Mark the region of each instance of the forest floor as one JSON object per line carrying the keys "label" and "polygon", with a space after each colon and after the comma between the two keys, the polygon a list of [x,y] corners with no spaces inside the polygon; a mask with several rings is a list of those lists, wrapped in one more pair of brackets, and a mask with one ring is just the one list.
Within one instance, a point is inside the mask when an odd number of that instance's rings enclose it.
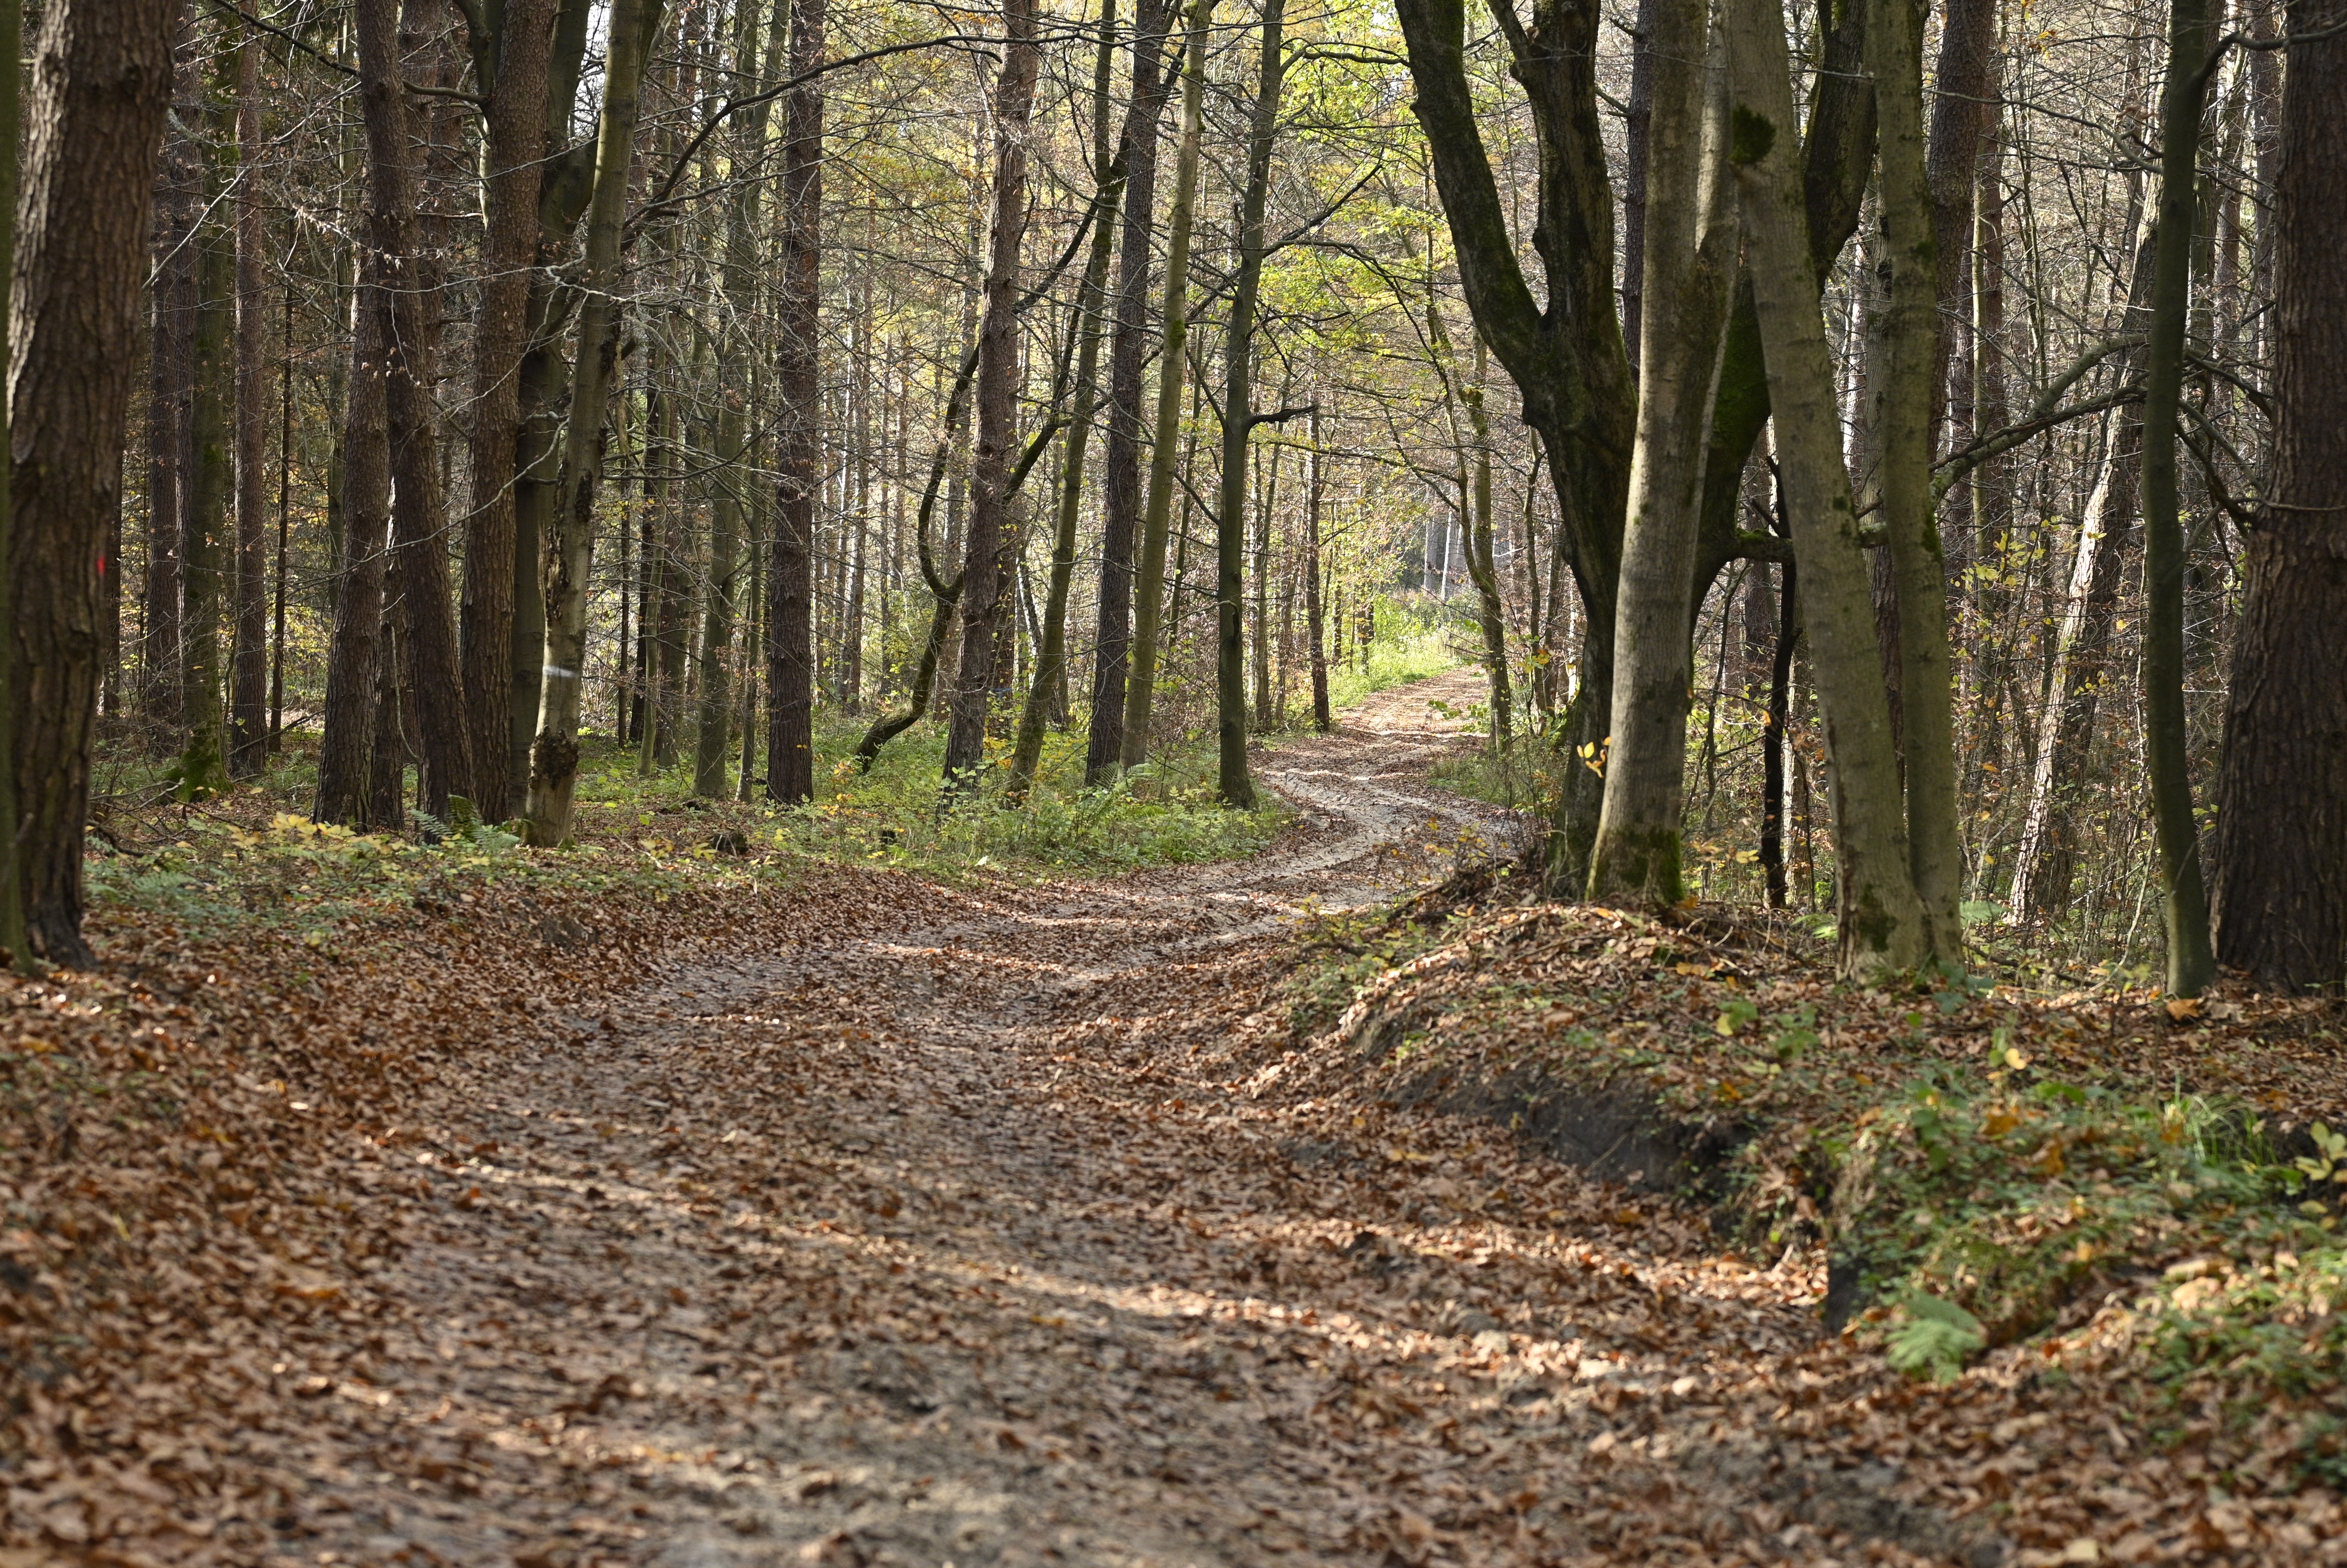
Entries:
{"label": "forest floor", "polygon": [[[120,933],[112,972],[15,999],[12,1139],[0,1258],[15,1382],[0,1568],[42,1563],[846,1564],[1477,1564],[2334,1560],[2339,1512],[2322,1498],[2250,1506],[2190,1472],[2135,1472],[2127,1436],[2010,1380],[1962,1399],[1924,1391],[1822,1324],[1823,1252],[1797,1245],[1756,1261],[1726,1247],[1698,1208],[1588,1175],[1488,1119],[1450,1114],[1292,1068],[1295,930],[1506,849],[1510,823],[1425,783],[1429,764],[1460,739],[1426,704],[1474,698],[1466,674],[1383,692],[1324,737],[1266,752],[1258,775],[1298,813],[1270,850],[1247,860],[1108,880],[948,885],[896,873],[815,867],[786,895],[669,903],[638,927],[527,900],[464,927],[420,897],[384,960],[313,975],[294,943],[231,976],[220,954]],[[272,1033],[274,1067],[238,1054],[238,1030]]]}

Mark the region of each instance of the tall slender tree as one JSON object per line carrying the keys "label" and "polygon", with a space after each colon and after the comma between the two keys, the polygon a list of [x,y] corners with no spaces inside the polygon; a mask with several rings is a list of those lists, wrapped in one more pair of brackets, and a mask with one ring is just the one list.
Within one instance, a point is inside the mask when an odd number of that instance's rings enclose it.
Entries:
{"label": "tall slender tree", "polygon": [[267,675],[269,647],[265,573],[266,538],[266,382],[265,221],[261,180],[260,42],[248,36],[236,45],[236,174],[234,210],[235,414],[233,436],[236,529],[228,765],[231,777],[255,777],[265,766],[267,741]]}
{"label": "tall slender tree", "polygon": [[[825,89],[820,80],[804,80],[787,97],[780,188],[783,231],[777,286],[775,379],[781,405],[774,527],[766,587],[767,688],[770,709],[766,779],[768,798],[788,804],[810,800],[814,794],[815,568],[816,506],[821,480],[820,286]],[[824,60],[826,0],[792,0],[789,68],[794,77],[808,77]]]}
{"label": "tall slender tree", "polygon": [[1256,797],[1246,758],[1247,707],[1244,677],[1243,576],[1245,566],[1248,459],[1251,435],[1259,419],[1253,406],[1253,341],[1266,242],[1266,211],[1286,60],[1284,46],[1285,0],[1263,0],[1258,83],[1248,148],[1247,173],[1240,201],[1237,267],[1232,288],[1223,350],[1225,381],[1220,482],[1215,519],[1216,548],[1218,795],[1230,807],[1253,808]]}
{"label": "tall slender tree", "polygon": [[1203,132],[1205,58],[1215,0],[1192,0],[1183,49],[1181,130],[1169,230],[1158,370],[1158,395],[1153,430],[1148,485],[1141,523],[1140,560],[1134,585],[1135,607],[1122,739],[1123,767],[1138,767],[1147,759],[1164,598],[1166,562],[1187,358],[1188,275]]}
{"label": "tall slender tree", "polygon": [[2141,487],[2145,528],[2143,671],[2147,774],[2165,899],[2168,989],[2177,997],[2196,997],[2215,977],[2215,962],[2190,781],[2184,690],[2184,543],[2178,478],[2178,426],[2190,292],[2191,245],[2198,217],[2197,175],[2201,120],[2213,29],[2209,0],[2171,0],[2168,53],[2160,109],[2160,179],[2147,365]]}
{"label": "tall slender tree", "polygon": [[1040,64],[1036,0],[1006,0],[1004,17],[1006,48],[995,88],[992,211],[977,362],[976,434],[971,504],[959,600],[961,638],[945,758],[947,797],[973,794],[979,786],[994,672],[1000,607],[1015,573],[1016,531],[1008,514],[1011,496],[1016,391],[1020,370],[1017,333],[1018,286],[1027,214],[1028,136]]}
{"label": "tall slender tree", "polygon": [[610,11],[603,97],[580,286],[586,299],[579,314],[579,352],[568,424],[553,555],[546,573],[546,626],[541,694],[526,812],[528,843],[550,848],[570,841],[579,759],[578,735],[586,651],[586,603],[594,510],[608,436],[605,419],[618,360],[620,249],[632,162],[644,62],[658,24],[659,0],[616,0]]}

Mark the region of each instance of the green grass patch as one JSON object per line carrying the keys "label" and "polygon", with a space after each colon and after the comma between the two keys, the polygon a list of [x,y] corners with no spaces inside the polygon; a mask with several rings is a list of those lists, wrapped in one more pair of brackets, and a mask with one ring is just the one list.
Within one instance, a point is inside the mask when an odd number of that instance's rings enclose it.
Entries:
{"label": "green grass patch", "polygon": [[1331,709],[1353,708],[1378,692],[1447,672],[1469,661],[1455,646],[1456,630],[1437,614],[1420,612],[1395,600],[1380,599],[1376,609],[1377,630],[1364,658],[1357,644],[1348,649],[1348,656],[1331,664],[1328,672]]}

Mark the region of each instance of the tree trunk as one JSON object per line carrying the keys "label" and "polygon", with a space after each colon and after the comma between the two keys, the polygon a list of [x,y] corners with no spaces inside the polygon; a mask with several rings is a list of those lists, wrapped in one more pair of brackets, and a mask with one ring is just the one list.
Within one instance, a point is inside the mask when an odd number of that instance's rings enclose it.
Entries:
{"label": "tree trunk", "polygon": [[[1465,544],[1469,574],[1478,595],[1478,628],[1483,647],[1491,708],[1491,738],[1496,750],[1504,753],[1512,743],[1513,697],[1508,658],[1504,599],[1495,557],[1490,425],[1485,395],[1488,348],[1477,334],[1474,377],[1461,388],[1473,443],[1471,528]],[[1692,455],[1699,466],[1700,447]]]}
{"label": "tree trunk", "polygon": [[1637,426],[1617,596],[1612,708],[1601,816],[1591,856],[1588,887],[1591,899],[1670,909],[1682,898],[1680,840],[1691,661],[1692,579],[1710,416],[1713,410],[1736,243],[1717,67],[1704,0],[1652,0],[1653,102],[1648,135],[1644,293],[1655,308],[1642,340]]}
{"label": "tree trunk", "polygon": [[[233,254],[218,224],[199,223],[195,237],[197,292],[191,346],[190,509],[183,525],[182,701],[188,741],[179,764],[179,795],[186,802],[223,792],[229,786],[220,676],[221,580],[233,484],[233,457],[227,402],[233,380],[232,330]],[[225,83],[216,78],[204,88],[201,111],[208,141],[204,193],[206,210],[214,210],[228,190],[220,162],[232,143],[233,126],[226,111]]]}
{"label": "tree trunk", "polygon": [[[751,410],[750,331],[758,311],[759,278],[755,241],[761,224],[763,183],[742,181],[727,203],[721,279],[727,301],[727,318],[719,328],[714,458],[720,468],[712,495],[710,573],[702,644],[694,794],[710,798],[725,797],[731,701],[726,653],[732,642],[743,512],[739,485],[743,482]],[[755,5],[743,3],[734,45],[735,71],[743,89],[776,76],[787,17],[787,0],[773,0],[761,70],[754,79],[749,75],[757,40]],[[745,164],[764,150],[769,119],[765,104],[743,112],[735,138],[734,159]]]}
{"label": "tree trunk", "polygon": [[[171,86],[175,5],[167,0],[49,0],[31,52],[8,314],[10,472],[7,483],[7,690],[12,724],[16,889],[30,951],[51,963],[87,968],[92,957],[81,936],[83,845],[99,662],[102,554],[121,501],[121,457],[136,359],[134,339],[159,151]],[[15,900],[0,938],[14,938]],[[0,123],[15,120],[13,90]]]}
{"label": "tree trunk", "polygon": [[1127,175],[1130,127],[1112,154],[1108,135],[1110,90],[1113,66],[1116,0],[1102,0],[1093,88],[1093,235],[1071,328],[1080,342],[1061,473],[1051,573],[1028,691],[1014,746],[1005,794],[1006,802],[1021,802],[1031,788],[1055,699],[1064,707],[1067,606],[1076,559],[1086,449],[1093,416],[1099,352],[1107,316],[1107,277]]}
{"label": "tree trunk", "polygon": [[1599,118],[1594,62],[1600,15],[1595,5],[1542,6],[1528,30],[1508,5],[1494,9],[1535,122],[1540,200],[1532,233],[1548,285],[1541,301],[1526,282],[1479,126],[1484,107],[1468,83],[1464,54],[1465,9],[1460,0],[1397,0],[1417,96],[1413,109],[1423,127],[1468,304],[1483,338],[1522,394],[1523,420],[1539,434],[1559,497],[1562,523],[1555,545],[1573,572],[1586,614],[1579,686],[1560,741],[1569,750],[1546,856],[1553,885],[1583,886],[1597,822],[1604,728],[1612,705],[1614,609],[1629,470],[1635,437],[1635,397],[1613,291],[1613,201]]}
{"label": "tree trunk", "polygon": [[1131,97],[1119,150],[1126,170],[1125,209],[1110,359],[1108,424],[1103,466],[1102,536],[1092,694],[1085,772],[1087,788],[1109,784],[1122,763],[1127,686],[1133,645],[1133,573],[1143,496],[1140,469],[1148,290],[1153,251],[1159,128],[1171,83],[1163,69],[1163,49],[1173,8],[1169,0],[1140,0],[1136,7]]}
{"label": "tree trunk", "polygon": [[548,158],[541,166],[537,217],[538,265],[531,273],[526,313],[528,344],[517,376],[520,422],[515,444],[511,708],[506,751],[508,806],[518,806],[525,800],[542,693],[542,662],[547,628],[542,544],[553,537],[559,487],[561,415],[572,373],[564,351],[565,326],[579,298],[576,284],[557,282],[554,267],[562,261],[593,190],[595,139],[569,143],[593,0],[559,0],[547,69],[546,117]]}
{"label": "tree trunk", "polygon": [[579,751],[577,740],[586,645],[586,594],[594,507],[607,437],[605,419],[617,354],[619,261],[644,57],[657,25],[658,0],[617,0],[611,8],[604,92],[580,286],[586,299],[580,313],[579,359],[565,443],[553,554],[545,575],[546,627],[538,730],[532,743],[527,836],[531,845],[550,848],[570,841]]}
{"label": "tree trunk", "polygon": [[362,251],[344,415],[342,509],[347,531],[330,645],[314,821],[360,827],[369,825],[371,764],[378,675],[386,640],[383,625],[390,491],[386,396],[383,371],[384,336],[389,322],[378,257]]}
{"label": "tree trunk", "polygon": [[[2014,919],[2048,919],[2068,907],[2080,847],[2072,818],[2083,789],[2101,695],[2115,675],[2112,646],[2116,602],[2136,527],[2143,426],[2138,408],[2124,404],[2109,413],[2102,468],[2081,520],[2067,595],[2055,639],[2046,706],[2040,715],[2022,835],[2014,855],[2009,906]],[[2130,334],[2147,330],[2155,263],[2156,231],[2147,231],[2137,249],[2124,325]],[[2142,357],[2130,348],[2115,356],[2120,380],[2131,378]]]}
{"label": "tree trunk", "polygon": [[[781,189],[783,231],[778,279],[776,384],[781,403],[775,528],[766,591],[769,718],[767,786],[769,798],[789,805],[811,800],[815,791],[813,737],[814,646],[814,566],[815,507],[821,473],[820,300],[821,218],[825,97],[820,81],[796,87],[787,98]],[[793,0],[788,67],[794,77],[816,69],[825,50],[826,0]]]}
{"label": "tree trunk", "polygon": [[1253,426],[1252,358],[1255,311],[1266,243],[1266,210],[1286,60],[1282,46],[1285,0],[1263,0],[1260,77],[1250,139],[1247,178],[1240,204],[1237,271],[1233,284],[1223,354],[1225,377],[1220,484],[1216,515],[1218,795],[1225,805],[1247,810],[1256,804],[1246,760],[1247,705],[1244,664],[1244,574],[1245,563],[1247,460]]}
{"label": "tree trunk", "polygon": [[[2347,620],[2347,447],[2339,440],[2339,411],[2347,405],[2347,274],[2338,264],[2347,236],[2347,120],[2338,110],[2347,93],[2347,37],[2332,36],[2291,48],[2281,110],[2282,155],[2276,200],[2275,415],[2271,482],[2258,528],[2246,537],[2244,600],[2228,705],[2224,762],[2218,787],[2216,907],[2219,958],[2270,987],[2336,989],[2347,978],[2347,671],[2339,639]],[[2347,23],[2342,0],[2299,0],[2289,18],[2292,34],[2311,35]]]}
{"label": "tree trunk", "polygon": [[1036,0],[1006,0],[1006,52],[996,87],[993,208],[979,349],[972,499],[959,607],[961,641],[944,764],[947,799],[970,795],[979,785],[1000,605],[1012,579],[1017,539],[1008,509],[1020,362],[1016,314],[1020,254],[1026,218],[1027,135],[1040,65]]}
{"label": "tree trunk", "polygon": [[2189,289],[2189,269],[2198,204],[2196,172],[2211,26],[2209,0],[2172,0],[2168,57],[2161,109],[2161,172],[2143,426],[2142,497],[2145,523],[2145,623],[2142,674],[2149,794],[2159,851],[2168,940],[2167,985],[2176,997],[2196,997],[2216,977],[2207,901],[2192,804],[2184,692],[2184,541],[2179,511],[2177,447]]}
{"label": "tree trunk", "polygon": [[1795,123],[1782,15],[1773,0],[1736,0],[1728,8],[1727,42],[1732,93],[1730,161],[1737,170],[1748,260],[1794,547],[1804,590],[1803,630],[1810,639],[1833,773],[1840,967],[1853,978],[1912,968],[1924,954],[1921,908],[1911,882],[1897,768],[1871,623],[1866,567],[1843,462],[1833,372],[1819,310],[1792,127]]}
{"label": "tree trunk", "polygon": [[451,794],[470,797],[473,788],[470,743],[463,708],[442,517],[432,344],[437,305],[422,271],[416,162],[411,144],[401,65],[403,33],[421,33],[426,0],[410,0],[410,15],[401,18],[390,0],[360,0],[354,12],[361,76],[361,107],[368,147],[368,242],[383,255],[391,318],[385,347],[385,382],[394,484],[393,528],[398,548],[393,565],[403,611],[402,627],[415,672],[409,693],[422,742],[419,799],[425,813],[446,818]]}
{"label": "tree trunk", "polygon": [[[175,751],[182,712],[181,646],[183,527],[190,507],[191,461],[188,431],[192,384],[191,342],[196,298],[196,259],[193,244],[201,197],[200,158],[188,128],[195,119],[192,112],[168,131],[156,197],[151,270],[150,399],[149,423],[149,475],[140,693],[142,713],[158,751]],[[193,69],[182,59],[177,83],[183,90],[192,85]]]}
{"label": "tree trunk", "polygon": [[514,795],[510,752],[515,608],[515,480],[521,415],[520,365],[528,347],[528,303],[538,241],[542,161],[548,149],[547,88],[557,0],[507,0],[495,25],[473,41],[477,79],[489,87],[485,132],[481,282],[473,333],[474,374],[469,456],[471,509],[465,519],[465,562],[460,649],[466,712],[475,766],[475,799],[484,821],[501,822],[513,814]]}
{"label": "tree trunk", "polygon": [[1931,405],[1932,449],[1936,456],[1945,419],[1954,326],[1966,317],[1965,259],[1973,245],[1981,145],[1994,118],[1997,0],[1951,0],[1945,11],[1933,77],[1934,90],[1926,157],[1936,309]]}
{"label": "tree trunk", "polygon": [[1184,52],[1182,126],[1168,241],[1158,386],[1147,495],[1142,520],[1141,560],[1134,588],[1134,624],[1122,723],[1122,762],[1128,770],[1147,760],[1156,672],[1165,615],[1165,568],[1187,355],[1187,277],[1195,209],[1203,126],[1204,61],[1215,0],[1192,0]]}
{"label": "tree trunk", "polygon": [[228,768],[232,778],[260,775],[266,764],[268,629],[266,589],[266,305],[264,285],[265,230],[260,180],[260,43],[248,36],[237,47],[236,138],[238,174],[234,208],[235,332],[235,559]]}
{"label": "tree trunk", "polygon": [[[1876,86],[1881,173],[1878,179],[1889,283],[1883,315],[1881,381],[1878,389],[1880,491],[1897,606],[1899,720],[1904,765],[1908,845],[1914,889],[1922,907],[1926,956],[1961,966],[1963,937],[1958,909],[1965,868],[1953,736],[1952,673],[1947,623],[1947,565],[1934,518],[1932,481],[1935,410],[1942,402],[1944,337],[1936,306],[1942,279],[1933,256],[1933,215],[1922,105],[1922,19],[1910,0],[1879,0],[1867,26],[1867,51]],[[1964,161],[1969,190],[1970,143]]]}
{"label": "tree trunk", "polygon": [[1325,734],[1334,727],[1330,707],[1321,553],[1321,518],[1325,487],[1325,459],[1321,447],[1322,414],[1318,405],[1322,394],[1317,387],[1310,419],[1303,574],[1315,730]]}

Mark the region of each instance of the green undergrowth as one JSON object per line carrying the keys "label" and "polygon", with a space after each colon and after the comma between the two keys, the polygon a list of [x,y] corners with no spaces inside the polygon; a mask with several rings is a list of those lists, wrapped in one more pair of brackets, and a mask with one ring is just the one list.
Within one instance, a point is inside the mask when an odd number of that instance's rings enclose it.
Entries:
{"label": "green undergrowth", "polygon": [[1377,630],[1365,654],[1357,643],[1348,648],[1347,656],[1331,661],[1328,670],[1330,704],[1335,710],[1356,706],[1374,693],[1447,672],[1469,661],[1458,647],[1458,626],[1447,623],[1440,614],[1419,612],[1399,601],[1380,599],[1375,614]]}
{"label": "green undergrowth", "polygon": [[348,946],[372,923],[417,907],[451,904],[492,888],[547,897],[672,892],[790,880],[811,858],[896,867],[943,877],[1114,873],[1245,856],[1269,843],[1286,815],[1276,803],[1241,813],[1215,802],[1209,758],[1198,746],[1176,747],[1103,790],[1082,788],[1082,733],[1051,734],[1030,800],[1014,809],[999,800],[1007,747],[989,742],[988,776],[977,799],[941,811],[942,731],[927,724],[890,743],[869,774],[853,764],[863,720],[840,716],[819,730],[816,799],[802,806],[694,797],[689,760],[641,772],[635,750],[586,736],[576,797],[576,843],[559,852],[524,849],[510,827],[411,814],[406,833],[358,833],[306,820],[315,762],[298,748],[261,780],[194,805],[162,797],[142,764],[116,768],[87,870],[92,907],[143,912],[200,938],[253,929],[294,931],[322,951]]}
{"label": "green undergrowth", "polygon": [[2127,1389],[2145,1430],[2166,1436],[2261,1427],[2307,1478],[2347,1483],[2347,1425],[2324,1417],[2347,1402],[2347,1254],[2338,1225],[2347,1171],[2341,1020],[2322,1003],[2253,999],[2169,1009],[2153,998],[2033,997],[1944,971],[1872,989],[1839,985],[1804,946],[1710,908],[1671,925],[1599,908],[1523,902],[1489,873],[1393,908],[1321,921],[1304,934],[1286,999],[1306,1056],[1383,1098],[1439,1087],[1446,1102],[1487,1104],[1502,1120],[1578,1096],[1636,1094],[1694,1156],[1664,1182],[1711,1210],[1716,1231],[1758,1257],[1821,1244],[1835,1266],[1827,1307],[1901,1370],[1929,1380],[2017,1356],[2038,1376],[2088,1378]]}
{"label": "green undergrowth", "polygon": [[868,774],[856,771],[852,752],[863,728],[835,725],[818,737],[820,768],[815,801],[795,812],[770,811],[768,837],[802,852],[872,862],[899,863],[938,875],[994,866],[1066,872],[1112,873],[1238,857],[1261,849],[1277,831],[1286,813],[1269,797],[1255,811],[1232,811],[1216,801],[1213,755],[1196,744],[1171,746],[1104,788],[1086,789],[1082,781],[1086,737],[1079,727],[1048,734],[1033,789],[1022,806],[1006,806],[999,796],[1010,757],[1009,743],[989,741],[981,791],[967,803],[941,810],[945,736],[938,726],[923,725],[890,743]]}

